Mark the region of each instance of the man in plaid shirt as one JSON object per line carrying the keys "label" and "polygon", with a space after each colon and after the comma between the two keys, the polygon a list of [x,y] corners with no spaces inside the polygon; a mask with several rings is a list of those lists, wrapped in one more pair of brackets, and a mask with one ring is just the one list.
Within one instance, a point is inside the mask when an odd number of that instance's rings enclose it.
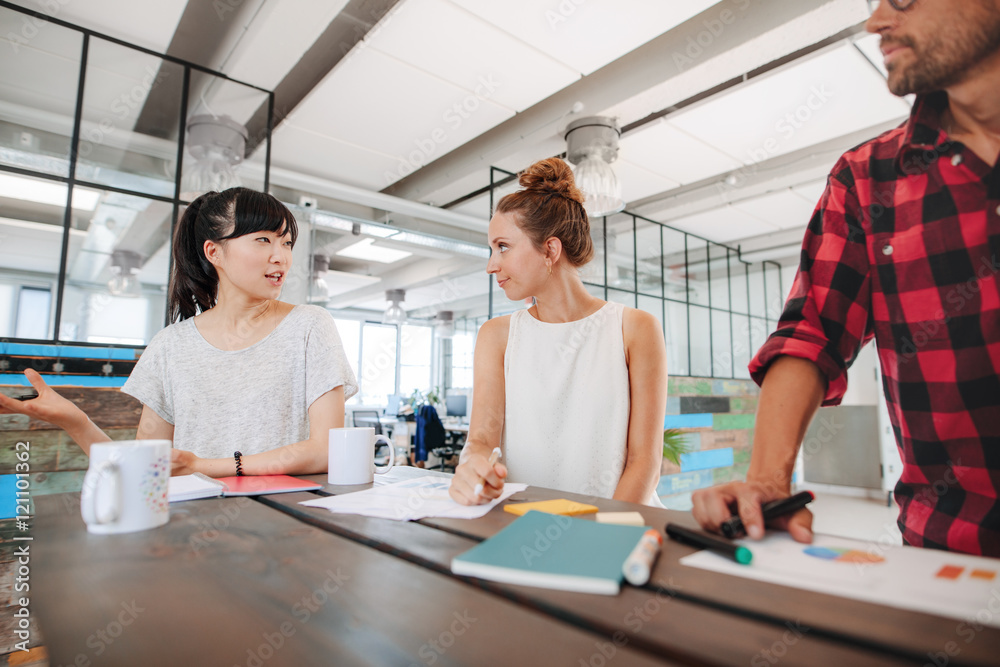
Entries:
{"label": "man in plaid shirt", "polygon": [[[751,362],[750,371],[761,388],[752,460],[746,483],[733,483],[695,493],[694,516],[710,531],[738,509],[751,538],[763,535],[760,502],[787,496],[797,448],[818,406],[839,404],[846,388],[846,370],[866,342],[876,339],[890,417],[904,465],[896,496],[900,506],[899,526],[906,544],[1000,557],[1000,249],[1000,0],[880,0],[875,7],[866,29],[880,35],[890,89],[895,95],[917,94],[908,122],[845,154],[834,168],[805,236],[800,267],[778,327]],[[805,510],[775,523],[801,542],[811,541],[811,514]]]}

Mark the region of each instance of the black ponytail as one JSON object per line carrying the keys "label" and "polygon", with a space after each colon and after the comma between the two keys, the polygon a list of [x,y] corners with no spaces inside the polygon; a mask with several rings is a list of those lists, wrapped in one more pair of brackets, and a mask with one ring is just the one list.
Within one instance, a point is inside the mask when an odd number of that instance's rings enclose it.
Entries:
{"label": "black ponytail", "polygon": [[188,206],[175,228],[172,248],[173,268],[170,283],[168,304],[171,322],[185,320],[211,308],[216,304],[218,288],[218,274],[204,254],[204,243],[208,240],[219,242],[256,232],[269,231],[282,235],[289,232],[293,245],[297,238],[297,224],[291,212],[272,195],[240,187],[218,192],[209,192],[197,198]]}

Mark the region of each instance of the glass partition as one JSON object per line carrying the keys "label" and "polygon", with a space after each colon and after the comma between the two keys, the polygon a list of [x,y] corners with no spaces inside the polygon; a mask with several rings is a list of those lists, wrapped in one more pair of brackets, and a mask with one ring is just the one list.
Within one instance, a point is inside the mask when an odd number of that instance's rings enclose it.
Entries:
{"label": "glass partition", "polygon": [[[190,77],[187,118],[189,127],[185,144],[181,184],[181,199],[188,201],[207,191],[223,189],[239,185],[256,190],[264,190],[265,175],[263,156],[266,151],[266,141],[260,141],[260,130],[266,127],[267,117],[266,112],[269,94],[261,90],[221,77],[194,70]],[[219,149],[220,144],[233,141],[233,148]],[[250,160],[246,160],[247,147],[254,149]],[[240,143],[239,136],[245,137],[246,143]]]}
{"label": "glass partition", "polygon": [[172,198],[175,193],[177,146],[180,124],[184,69],[181,65],[104,40],[92,38],[89,45],[78,153],[77,179],[131,191]]}
{"label": "glass partition", "polygon": [[83,40],[82,33],[48,22],[30,21],[26,15],[7,8],[0,8],[0,81],[0,164],[63,177],[69,176],[70,154],[77,101]]}
{"label": "glass partition", "polygon": [[[0,171],[0,235],[4,241],[0,259],[0,336],[31,339],[52,339],[55,321],[60,269],[65,234],[64,225],[69,188],[63,183]],[[79,196],[73,204],[83,208],[72,210],[72,217],[85,216],[96,207],[98,193],[88,192],[89,199]],[[75,228],[69,232],[69,247],[72,252],[81,248],[85,233]]]}
{"label": "glass partition", "polygon": [[637,271],[636,275],[637,289],[639,293],[656,297],[663,297],[663,251],[661,233],[663,229],[659,224],[643,219],[635,219],[635,230],[637,261]]}
{"label": "glass partition", "polygon": [[[608,288],[635,293],[636,289],[636,238],[634,228],[635,224],[632,215],[617,214],[606,218],[607,268]],[[634,307],[634,298],[630,304]]]}
{"label": "glass partition", "polygon": [[[170,236],[174,207],[172,203],[104,190],[92,210],[77,210],[71,232],[80,241],[71,244],[67,258],[59,340],[105,344],[144,345],[162,328],[166,309],[166,294],[170,262]],[[80,198],[81,191],[74,191],[74,203]]]}
{"label": "glass partition", "polygon": [[261,190],[267,180],[268,110],[273,94],[146,49],[111,41],[96,33],[38,20],[12,7],[0,7],[0,40],[4,56],[0,60],[0,238],[4,239],[0,262],[0,335],[14,340],[143,346],[166,322],[166,289],[170,268],[170,240],[178,211],[183,209],[177,160],[183,146],[185,168],[194,173],[199,163],[186,129],[191,116],[226,117],[257,132],[250,151],[239,155],[240,183]]}

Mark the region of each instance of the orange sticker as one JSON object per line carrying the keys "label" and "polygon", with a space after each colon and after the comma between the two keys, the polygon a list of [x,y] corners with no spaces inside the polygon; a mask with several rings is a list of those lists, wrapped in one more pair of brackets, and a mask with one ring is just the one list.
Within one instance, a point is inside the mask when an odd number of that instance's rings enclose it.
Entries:
{"label": "orange sticker", "polygon": [[996,571],[982,570],[975,569],[971,571],[970,576],[972,578],[980,579],[988,581],[993,581],[996,576]]}
{"label": "orange sticker", "polygon": [[945,565],[937,572],[936,577],[939,578],[955,580],[961,575],[965,568],[963,567],[951,565]]}
{"label": "orange sticker", "polygon": [[850,550],[840,555],[836,560],[841,562],[860,563],[868,563],[872,564],[884,562],[885,559],[880,556],[857,550]]}

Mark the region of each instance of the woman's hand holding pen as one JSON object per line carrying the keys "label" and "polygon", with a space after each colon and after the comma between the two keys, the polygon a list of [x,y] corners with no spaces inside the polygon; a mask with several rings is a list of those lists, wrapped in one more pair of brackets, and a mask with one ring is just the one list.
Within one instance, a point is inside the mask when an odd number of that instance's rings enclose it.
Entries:
{"label": "woman's hand holding pen", "polygon": [[490,501],[498,497],[502,492],[507,472],[505,465],[496,462],[496,457],[491,453],[487,456],[476,450],[461,458],[449,490],[451,497],[457,502],[464,505],[475,505]]}

